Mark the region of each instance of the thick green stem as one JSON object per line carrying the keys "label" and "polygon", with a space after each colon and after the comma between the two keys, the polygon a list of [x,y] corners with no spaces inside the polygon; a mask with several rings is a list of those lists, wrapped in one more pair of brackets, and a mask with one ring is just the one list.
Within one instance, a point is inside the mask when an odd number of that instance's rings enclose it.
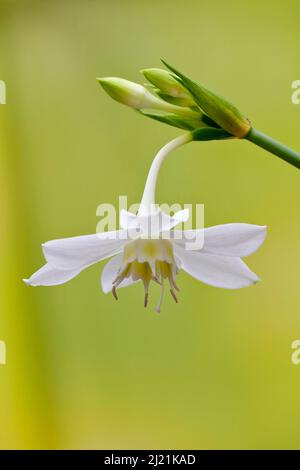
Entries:
{"label": "thick green stem", "polygon": [[300,169],[300,154],[277,141],[273,139],[267,135],[253,128],[252,128],[245,138],[250,141],[286,161],[296,167]]}

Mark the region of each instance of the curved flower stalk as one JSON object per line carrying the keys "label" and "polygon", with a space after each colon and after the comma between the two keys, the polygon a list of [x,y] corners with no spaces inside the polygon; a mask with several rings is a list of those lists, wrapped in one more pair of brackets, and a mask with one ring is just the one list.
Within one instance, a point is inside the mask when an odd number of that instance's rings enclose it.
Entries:
{"label": "curved flower stalk", "polygon": [[[260,279],[246,265],[241,258],[250,255],[260,247],[266,237],[266,227],[247,224],[225,224],[204,229],[180,231],[173,229],[180,223],[187,221],[189,214],[187,209],[178,212],[171,216],[163,212],[155,203],[155,192],[158,174],[162,163],[170,152],[194,139],[193,133],[187,133],[166,144],[158,153],[154,159],[149,172],[138,213],[134,214],[123,210],[120,214],[120,230],[50,241],[42,245],[43,253],[47,263],[28,279],[24,279],[25,283],[32,286],[48,286],[62,284],[77,276],[84,269],[102,260],[111,257],[103,270],[101,280],[102,288],[105,293],[111,292],[117,300],[117,290],[139,281],[144,285],[144,306],[148,304],[149,287],[151,280],[161,286],[161,294],[156,310],[160,311],[166,281],[168,281],[170,292],[176,302],[178,289],[176,278],[181,268],[197,279],[212,286],[228,289],[238,289],[255,283]],[[202,243],[194,243],[191,241],[201,239]]]}

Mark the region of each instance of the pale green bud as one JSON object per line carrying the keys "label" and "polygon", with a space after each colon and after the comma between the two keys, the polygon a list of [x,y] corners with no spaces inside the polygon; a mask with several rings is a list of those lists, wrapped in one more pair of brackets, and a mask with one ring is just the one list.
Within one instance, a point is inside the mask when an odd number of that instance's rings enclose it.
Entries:
{"label": "pale green bud", "polygon": [[167,102],[154,95],[143,86],[125,79],[114,77],[108,77],[97,79],[105,91],[115,100],[123,104],[138,110],[147,109],[152,109],[167,113],[171,113],[191,118],[198,119],[200,112],[195,112],[189,108],[175,105]]}
{"label": "pale green bud", "polygon": [[114,77],[107,77],[105,78],[98,78],[97,80],[108,94],[112,98],[117,101],[123,104],[131,107],[137,109],[156,108],[161,107],[161,103],[164,104],[164,102],[159,99],[152,94],[143,86],[139,84],[129,81],[125,79]]}
{"label": "pale green bud", "polygon": [[[149,82],[159,89],[158,94],[165,100],[181,106],[185,106],[189,107],[194,105],[195,103],[191,95],[184,86],[180,83],[174,78],[173,74],[165,70],[156,68],[142,69],[141,72]],[[167,98],[172,96],[173,100],[169,98]]]}

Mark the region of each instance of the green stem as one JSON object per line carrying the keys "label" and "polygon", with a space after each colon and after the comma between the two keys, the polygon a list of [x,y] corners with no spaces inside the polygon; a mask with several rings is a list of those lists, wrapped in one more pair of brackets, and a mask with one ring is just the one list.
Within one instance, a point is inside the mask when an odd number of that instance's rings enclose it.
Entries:
{"label": "green stem", "polygon": [[300,154],[277,141],[273,139],[267,135],[253,128],[252,128],[245,138],[250,141],[286,161],[296,167],[300,169]]}

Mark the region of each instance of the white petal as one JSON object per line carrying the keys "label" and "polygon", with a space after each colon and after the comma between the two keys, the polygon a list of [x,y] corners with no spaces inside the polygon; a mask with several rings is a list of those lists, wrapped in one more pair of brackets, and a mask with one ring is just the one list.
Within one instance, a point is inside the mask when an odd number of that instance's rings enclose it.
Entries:
{"label": "white petal", "polygon": [[125,231],[116,231],[114,232],[106,232],[95,234],[61,239],[50,241],[42,245],[45,258],[50,264],[60,269],[74,269],[83,268],[108,257],[120,252],[127,240]]}
{"label": "white petal", "polygon": [[23,279],[27,285],[36,286],[48,286],[62,284],[68,281],[76,276],[80,273],[82,269],[62,270],[53,267],[48,264],[46,264],[36,272],[28,279]]}
{"label": "white petal", "polygon": [[[186,222],[189,218],[189,209],[183,209],[174,214],[173,219],[176,224],[183,222]],[[174,224],[173,226],[175,226]]]}
{"label": "white petal", "polygon": [[257,282],[259,279],[247,266],[240,258],[210,254],[201,252],[197,252],[187,251],[175,245],[175,253],[182,263],[181,268],[197,279],[209,285],[222,288],[231,289],[237,289],[248,286]]}
{"label": "white petal", "polygon": [[186,209],[179,211],[172,216],[170,216],[158,208],[154,213],[146,215],[136,215],[121,209],[120,216],[120,224],[123,229],[128,229],[129,237],[133,239],[141,234],[150,238],[157,236],[162,232],[167,232],[180,223],[189,219],[189,210]]}
{"label": "white petal", "polygon": [[[212,253],[225,256],[242,257],[248,256],[255,252],[261,245],[264,241],[266,237],[266,226],[261,226],[242,223],[234,223],[230,224],[219,225],[197,230],[187,230],[182,233],[182,239],[174,240],[179,246],[185,247],[188,251],[201,251],[205,253]],[[174,239],[180,233],[176,231]],[[196,242],[198,238],[198,246]]]}
{"label": "white petal", "polygon": [[[124,255],[120,254],[115,256],[107,262],[103,269],[101,277],[101,284],[103,292],[106,293],[111,292],[112,288],[112,284],[116,277],[120,268],[122,263],[123,256]],[[126,287],[138,281],[132,281],[132,278],[127,278],[122,281],[118,286],[118,290],[121,287]]]}
{"label": "white petal", "polygon": [[120,212],[120,216],[119,216],[121,228],[126,229],[132,228],[136,228],[138,225],[138,218],[136,214],[129,212],[123,209]]}
{"label": "white petal", "polygon": [[157,235],[162,232],[168,232],[174,227],[182,222],[186,222],[189,217],[189,209],[184,209],[175,213],[173,216],[168,215],[159,208],[157,213],[148,217],[148,226],[150,224],[151,231],[148,234],[146,227],[145,229],[142,223],[141,224],[142,230],[144,234],[149,236],[149,237]]}

